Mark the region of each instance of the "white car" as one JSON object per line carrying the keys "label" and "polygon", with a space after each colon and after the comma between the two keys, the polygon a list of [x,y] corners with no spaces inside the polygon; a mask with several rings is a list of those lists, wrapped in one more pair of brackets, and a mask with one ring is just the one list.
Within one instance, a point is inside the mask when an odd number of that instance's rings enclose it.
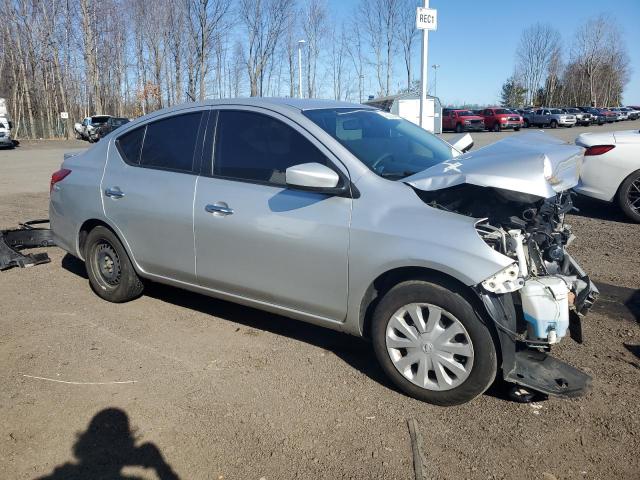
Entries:
{"label": "white car", "polygon": [[10,121],[6,117],[0,116],[0,147],[4,147],[13,148],[14,144],[13,140],[11,136],[11,128],[12,126]]}
{"label": "white car", "polygon": [[640,223],[640,131],[635,130],[600,133],[584,133],[577,137],[575,144],[586,148],[581,174],[581,180],[578,186],[574,188],[578,193],[601,200],[609,202],[617,202],[625,214],[634,221]]}

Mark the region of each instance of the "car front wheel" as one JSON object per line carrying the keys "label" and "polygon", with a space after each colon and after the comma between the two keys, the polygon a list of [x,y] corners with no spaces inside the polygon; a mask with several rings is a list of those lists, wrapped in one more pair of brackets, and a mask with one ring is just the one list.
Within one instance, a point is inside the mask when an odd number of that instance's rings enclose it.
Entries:
{"label": "car front wheel", "polygon": [[467,300],[461,295],[438,284],[426,281],[416,280],[404,282],[394,287],[382,298],[374,313],[372,328],[373,345],[376,356],[382,368],[395,385],[409,396],[430,403],[445,406],[455,405],[467,402],[484,392],[495,379],[497,366],[496,351],[490,331]]}
{"label": "car front wheel", "polygon": [[134,268],[122,244],[114,233],[104,226],[97,226],[87,234],[85,252],[85,263],[90,284],[95,293],[105,300],[116,303],[122,303],[136,298],[143,292],[143,285]]}
{"label": "car front wheel", "polygon": [[640,169],[627,177],[620,186],[618,193],[618,202],[622,210],[626,216],[635,222],[640,223]]}

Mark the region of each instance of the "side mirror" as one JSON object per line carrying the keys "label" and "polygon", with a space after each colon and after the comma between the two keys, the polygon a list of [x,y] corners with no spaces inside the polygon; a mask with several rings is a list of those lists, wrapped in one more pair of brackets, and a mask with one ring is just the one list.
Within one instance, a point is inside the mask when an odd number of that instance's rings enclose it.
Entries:
{"label": "side mirror", "polygon": [[299,189],[334,194],[338,195],[346,192],[346,187],[338,187],[340,180],[339,175],[331,169],[319,163],[306,163],[293,166],[286,169],[285,178],[287,186]]}
{"label": "side mirror", "polygon": [[453,146],[452,147],[460,152],[465,153],[470,150],[474,144],[472,137],[469,133],[465,133],[453,137],[449,143]]}

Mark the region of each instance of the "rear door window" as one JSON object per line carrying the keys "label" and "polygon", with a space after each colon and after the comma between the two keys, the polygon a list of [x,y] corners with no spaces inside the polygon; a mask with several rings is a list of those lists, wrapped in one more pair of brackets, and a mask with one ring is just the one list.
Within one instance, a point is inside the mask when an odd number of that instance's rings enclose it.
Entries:
{"label": "rear door window", "polygon": [[[220,177],[282,186],[286,185],[285,174],[287,168],[298,164],[313,163],[328,164],[327,158],[308,140],[293,128],[274,118],[260,113],[244,111],[220,110],[216,133],[217,137],[216,141],[213,174]],[[357,129],[350,129],[348,124],[345,129],[352,135],[359,135]]]}
{"label": "rear door window", "polygon": [[196,144],[201,120],[202,112],[178,115],[152,122],[147,125],[140,160],[141,166],[163,169],[181,172],[192,172],[193,168],[196,149]]}

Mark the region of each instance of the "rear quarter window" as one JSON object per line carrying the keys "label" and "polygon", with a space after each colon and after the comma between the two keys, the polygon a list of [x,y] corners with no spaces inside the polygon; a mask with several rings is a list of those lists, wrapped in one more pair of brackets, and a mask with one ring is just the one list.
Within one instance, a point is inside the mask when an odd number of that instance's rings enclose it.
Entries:
{"label": "rear quarter window", "polygon": [[146,125],[128,132],[118,138],[116,142],[116,145],[122,159],[127,163],[133,165],[138,165],[140,160],[140,154],[145,133]]}

